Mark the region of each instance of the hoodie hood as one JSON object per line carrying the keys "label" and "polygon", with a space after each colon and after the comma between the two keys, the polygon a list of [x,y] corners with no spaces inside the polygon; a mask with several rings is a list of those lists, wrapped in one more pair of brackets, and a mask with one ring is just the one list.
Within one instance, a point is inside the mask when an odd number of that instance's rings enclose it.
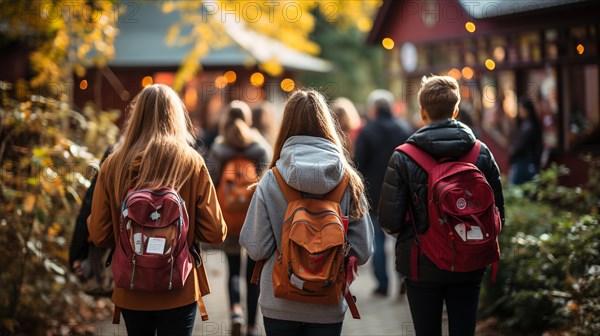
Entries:
{"label": "hoodie hood", "polygon": [[475,136],[468,126],[454,119],[446,119],[437,121],[423,127],[414,133],[406,142],[414,144],[424,150],[437,159],[446,157],[457,158],[468,152],[473,146],[476,140]]}
{"label": "hoodie hood", "polygon": [[294,136],[287,139],[283,146],[280,157],[276,162],[276,166],[281,174],[285,182],[293,188],[305,193],[317,195],[322,195],[327,193],[333,189],[340,183],[344,174],[344,168],[342,154],[334,144],[324,138],[308,136]]}
{"label": "hoodie hood", "polygon": [[260,161],[263,157],[265,149],[269,152],[271,152],[271,147],[256,129],[250,129],[253,138],[251,143],[242,149],[238,147],[228,144],[223,136],[219,135],[215,140],[211,150],[213,157],[221,162],[228,161],[237,155],[242,154],[254,161]]}

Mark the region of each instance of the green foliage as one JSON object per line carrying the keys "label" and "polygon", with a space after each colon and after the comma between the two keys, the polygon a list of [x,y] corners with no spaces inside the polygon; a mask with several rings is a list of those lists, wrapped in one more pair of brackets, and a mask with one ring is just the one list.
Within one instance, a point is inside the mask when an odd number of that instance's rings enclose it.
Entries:
{"label": "green foliage", "polygon": [[[22,102],[8,97],[11,84],[0,82],[1,91],[0,110],[0,278],[0,334],[38,334],[80,333],[83,323],[106,316],[110,309],[106,301],[96,301],[80,292],[75,277],[69,272],[68,259],[68,248],[81,199],[88,187],[98,165],[97,157],[105,150],[106,146],[116,140],[118,129],[112,122],[119,114],[96,111],[90,105],[84,109],[85,115],[72,110],[68,103],[39,96],[32,96]],[[81,146],[84,141],[94,145],[89,148]]]}
{"label": "green foliage", "polygon": [[589,160],[591,173],[588,185],[582,188],[569,188],[559,185],[559,178],[569,173],[564,167],[553,165],[544,171],[533,181],[524,185],[507,188],[505,192],[506,208],[506,224],[500,236],[503,258],[499,264],[499,271],[496,284],[485,282],[482,298],[483,316],[495,315],[501,322],[501,327],[526,332],[541,333],[548,330],[563,330],[579,335],[596,335],[600,333],[600,216],[597,211],[600,194],[596,190],[600,182],[597,171],[600,160]]}

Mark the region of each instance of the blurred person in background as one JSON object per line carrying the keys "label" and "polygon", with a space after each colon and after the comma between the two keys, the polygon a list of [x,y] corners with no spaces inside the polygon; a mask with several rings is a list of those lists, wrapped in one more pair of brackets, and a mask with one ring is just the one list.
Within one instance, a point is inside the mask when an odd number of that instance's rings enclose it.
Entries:
{"label": "blurred person in background", "polygon": [[[247,178],[254,177],[253,181],[249,181],[239,187],[247,190],[262,173],[262,169],[270,162],[271,154],[271,147],[257,130],[252,127],[252,112],[249,106],[244,102],[235,100],[227,106],[219,127],[219,133],[211,147],[207,159],[207,163],[213,183],[217,186],[217,196],[229,229],[228,237],[223,245],[217,248],[223,249],[227,257],[228,265],[228,289],[231,317],[232,335],[240,335],[244,320],[241,302],[240,287],[240,277],[242,261],[242,252],[239,243],[239,231],[243,223],[253,191],[232,192],[233,186],[224,185],[228,183],[244,183],[244,177],[237,173],[244,174]],[[247,257],[244,283],[246,287],[247,325],[246,334],[251,335],[256,334],[256,317],[259,292],[259,286],[251,283],[251,278],[255,262]],[[235,198],[234,211],[230,211],[228,205],[231,197]],[[248,201],[237,204],[238,197],[246,197]],[[223,180],[234,177],[235,181]],[[248,165],[245,167],[236,167],[236,165]],[[248,169],[255,170],[250,173]]]}
{"label": "blurred person in background", "polygon": [[542,127],[534,106],[531,100],[527,98],[520,98],[518,106],[518,112],[516,122],[518,128],[516,136],[510,148],[509,157],[509,163],[511,164],[510,181],[511,184],[518,185],[530,181],[539,172],[541,155],[543,151],[542,132]]}
{"label": "blurred person in background", "polygon": [[[386,267],[387,259],[385,252],[385,235],[378,222],[376,208],[379,201],[379,195],[389,159],[397,146],[403,144],[413,132],[412,127],[405,121],[394,117],[392,113],[392,107],[394,103],[394,97],[392,93],[386,90],[379,89],[372,92],[367,98],[367,115],[373,118],[363,127],[358,136],[355,147],[355,162],[360,173],[364,176],[367,186],[370,205],[370,214],[375,233],[375,253],[373,257],[374,274],[378,284],[374,291],[374,296],[387,296],[389,281]],[[400,293],[402,294],[406,291],[402,282]]]}
{"label": "blurred person in background", "polygon": [[275,117],[271,105],[267,102],[262,102],[252,107],[252,124],[255,129],[259,131],[266,141],[272,146],[274,142],[274,138],[276,134],[276,129],[274,119]]}
{"label": "blurred person in background", "polygon": [[332,111],[338,122],[341,130],[343,132],[343,136],[342,140],[346,149],[347,149],[352,158],[354,157],[354,144],[360,130],[361,124],[361,120],[357,110],[353,103],[348,98],[340,97],[332,104]]}

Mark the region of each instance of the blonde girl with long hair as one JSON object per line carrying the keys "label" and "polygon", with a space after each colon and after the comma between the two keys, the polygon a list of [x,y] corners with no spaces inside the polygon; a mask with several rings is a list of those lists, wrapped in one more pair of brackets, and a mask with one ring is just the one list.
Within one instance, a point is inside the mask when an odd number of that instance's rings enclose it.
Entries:
{"label": "blonde girl with long hair", "polygon": [[[182,101],[172,89],[164,85],[156,84],[145,87],[131,103],[131,110],[125,125],[123,138],[101,167],[93,197],[91,215],[87,222],[92,243],[104,247],[113,247],[119,238],[120,205],[130,189],[157,189],[163,187],[176,189],[185,202],[190,220],[187,240],[189,247],[198,242],[219,243],[224,241],[227,231],[216,196],[216,192],[203,159],[194,148],[195,141],[192,124]],[[204,265],[199,265],[188,277],[183,288],[159,292],[144,292],[115,287],[112,298],[116,308],[115,313],[122,312],[129,335],[155,334],[162,335],[191,335],[193,329],[198,302],[203,294],[208,294],[208,284]]]}
{"label": "blonde girl with long hair", "polygon": [[[274,148],[274,155],[269,168],[277,167],[285,182],[291,187],[307,195],[325,195],[336,187],[344,177],[350,181],[341,202],[342,212],[349,215],[348,240],[352,246],[350,253],[356,257],[358,264],[365,264],[373,252],[373,229],[368,212],[368,206],[364,195],[365,189],[362,179],[350,162],[340,139],[338,127],[324,98],[319,92],[312,90],[300,90],[291,95],[285,105],[282,123]],[[347,306],[343,299],[339,305],[326,305],[305,303],[275,298],[271,274],[274,266],[276,248],[281,248],[282,227],[287,206],[287,202],[272,170],[267,170],[259,182],[248,212],[241,234],[240,242],[253,260],[268,259],[260,277],[260,294],[259,303],[264,319],[264,324],[267,335],[340,335]]]}

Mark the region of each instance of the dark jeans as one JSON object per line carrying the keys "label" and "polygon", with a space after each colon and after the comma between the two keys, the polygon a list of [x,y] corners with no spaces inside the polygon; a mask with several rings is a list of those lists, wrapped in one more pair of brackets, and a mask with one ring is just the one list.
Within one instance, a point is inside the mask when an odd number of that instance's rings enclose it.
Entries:
{"label": "dark jeans", "polygon": [[180,307],[171,309],[154,311],[139,311],[135,310],[121,309],[122,314],[125,322],[128,335],[154,335],[158,332],[158,336],[164,335],[191,336],[193,331],[197,307],[197,302]]}
{"label": "dark jeans", "polygon": [[[240,282],[241,254],[227,254],[228,265],[229,269],[228,285],[230,308],[235,304],[240,304]],[[251,284],[251,280],[255,262],[251,259],[247,257],[246,278],[246,282],[247,296],[246,300],[248,312],[247,321],[247,326],[256,326],[256,319],[259,293],[260,291],[259,286]]]}
{"label": "dark jeans", "polygon": [[520,159],[513,163],[511,167],[510,178],[510,182],[515,185],[519,185],[532,180],[535,175],[539,173],[539,169],[537,166],[532,160],[526,159]]}
{"label": "dark jeans", "polygon": [[371,212],[370,215],[373,224],[375,240],[375,249],[373,257],[373,262],[374,274],[378,284],[377,290],[383,293],[388,293],[388,276],[386,267],[387,261],[385,250],[385,243],[386,237],[378,222],[376,213]]}
{"label": "dark jeans", "polygon": [[330,324],[308,323],[275,319],[263,317],[265,330],[267,336],[332,336],[341,335],[342,327],[342,322]]}
{"label": "dark jeans", "polygon": [[424,335],[429,336],[442,335],[442,314],[443,304],[445,300],[448,317],[450,336],[463,336],[474,335],[475,331],[481,281],[450,284],[438,283],[427,283],[411,281],[408,277],[406,280],[408,298],[416,335]]}

